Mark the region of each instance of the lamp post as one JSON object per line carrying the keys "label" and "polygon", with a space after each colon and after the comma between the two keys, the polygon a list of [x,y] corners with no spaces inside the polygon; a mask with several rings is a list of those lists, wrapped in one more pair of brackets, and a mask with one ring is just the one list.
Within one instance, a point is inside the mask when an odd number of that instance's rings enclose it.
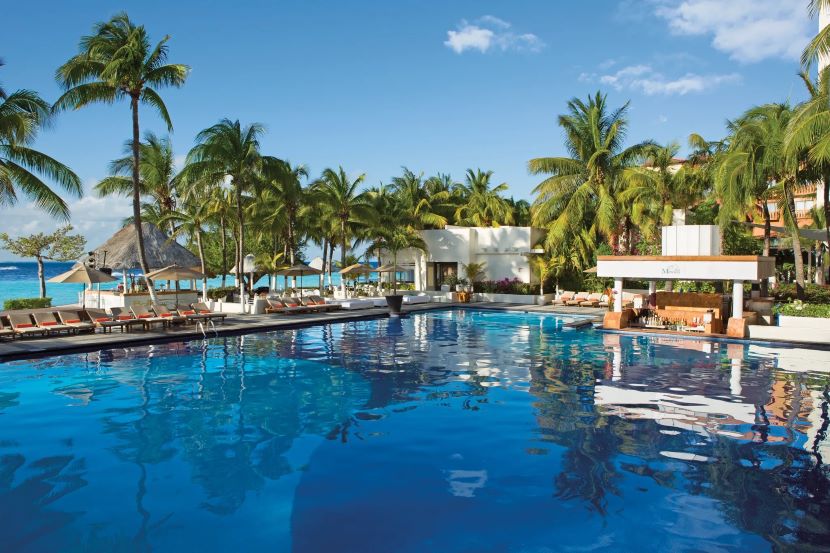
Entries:
{"label": "lamp post", "polygon": [[[253,254],[247,254],[243,260],[243,273],[249,273],[251,290],[253,290],[254,282],[255,258]],[[247,302],[247,298],[245,292],[244,278],[241,277],[242,299],[243,305],[242,309],[244,314],[246,308],[244,307]]]}

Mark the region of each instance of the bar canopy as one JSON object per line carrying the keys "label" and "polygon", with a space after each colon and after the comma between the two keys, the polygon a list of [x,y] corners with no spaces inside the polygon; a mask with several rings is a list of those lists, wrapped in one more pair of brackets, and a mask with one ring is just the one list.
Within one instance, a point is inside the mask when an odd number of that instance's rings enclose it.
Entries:
{"label": "bar canopy", "polygon": [[775,275],[775,259],[771,257],[746,255],[727,256],[598,256],[597,277],[605,277],[650,280],[690,280],[711,281],[722,280],[745,281],[758,281]]}

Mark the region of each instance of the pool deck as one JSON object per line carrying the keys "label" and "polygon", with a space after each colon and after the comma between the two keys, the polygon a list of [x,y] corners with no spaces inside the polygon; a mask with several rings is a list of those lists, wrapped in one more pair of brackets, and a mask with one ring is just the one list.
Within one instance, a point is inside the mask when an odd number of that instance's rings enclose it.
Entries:
{"label": "pool deck", "polygon": [[[0,362],[30,358],[115,348],[127,348],[152,344],[201,339],[205,337],[200,327],[181,324],[168,329],[138,330],[127,332],[114,331],[106,334],[100,332],[83,334],[3,340],[0,344]],[[286,329],[339,322],[387,317],[389,311],[385,307],[357,310],[285,315],[245,315],[229,314],[224,323],[216,323],[215,330],[207,328],[207,337],[236,335],[273,330]],[[445,303],[410,304],[402,308],[405,314],[454,307],[471,307],[490,310],[587,316],[600,322],[604,309],[573,307],[562,307],[501,303]]]}

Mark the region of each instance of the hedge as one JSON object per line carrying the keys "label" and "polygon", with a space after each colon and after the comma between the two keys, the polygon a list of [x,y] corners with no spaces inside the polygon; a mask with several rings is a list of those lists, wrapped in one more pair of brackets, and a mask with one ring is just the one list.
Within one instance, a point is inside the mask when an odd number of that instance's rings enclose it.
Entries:
{"label": "hedge", "polygon": [[775,313],[786,316],[803,317],[807,317],[830,318],[830,305],[826,304],[810,304],[796,300],[785,304],[776,304],[774,309]]}
{"label": "hedge", "polygon": [[51,307],[51,300],[50,296],[45,298],[27,298],[9,299],[4,301],[4,310],[13,310],[30,309]]}

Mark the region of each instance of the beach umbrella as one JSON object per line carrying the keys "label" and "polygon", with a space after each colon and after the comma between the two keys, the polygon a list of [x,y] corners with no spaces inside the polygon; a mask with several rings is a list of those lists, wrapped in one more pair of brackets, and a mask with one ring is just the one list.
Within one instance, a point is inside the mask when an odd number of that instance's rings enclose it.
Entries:
{"label": "beach umbrella", "polygon": [[279,270],[273,274],[284,276],[285,281],[283,286],[287,287],[287,277],[292,276],[299,276],[301,281],[304,274],[318,275],[322,274],[322,271],[311,266],[299,263]]}
{"label": "beach umbrella", "polygon": [[589,274],[596,274],[597,272],[597,267],[593,267],[583,271],[584,273]]}
{"label": "beach umbrella", "polygon": [[404,272],[408,269],[395,264],[385,264],[373,270],[373,272],[376,272],[380,274],[385,273],[394,273],[393,277],[395,280],[395,287],[396,289],[397,277],[397,273]]}
{"label": "beach umbrella", "polygon": [[339,271],[341,278],[344,278],[350,276],[354,277],[355,284],[358,277],[362,275],[366,276],[375,271],[374,269],[368,265],[359,263],[357,263],[344,268]]}
{"label": "beach umbrella", "polygon": [[178,306],[178,281],[185,280],[196,280],[204,278],[204,274],[191,268],[179,266],[174,264],[158,270],[150,272],[145,276],[153,280],[172,280],[177,282],[175,289],[175,302]]}
{"label": "beach umbrella", "polygon": [[[107,273],[94,269],[83,264],[78,264],[68,271],[49,279],[48,282],[57,283],[84,283],[82,299],[82,307],[85,307],[85,295],[86,285],[90,285],[94,283],[110,282],[118,280]],[[100,293],[98,299],[98,304],[100,308]]]}

